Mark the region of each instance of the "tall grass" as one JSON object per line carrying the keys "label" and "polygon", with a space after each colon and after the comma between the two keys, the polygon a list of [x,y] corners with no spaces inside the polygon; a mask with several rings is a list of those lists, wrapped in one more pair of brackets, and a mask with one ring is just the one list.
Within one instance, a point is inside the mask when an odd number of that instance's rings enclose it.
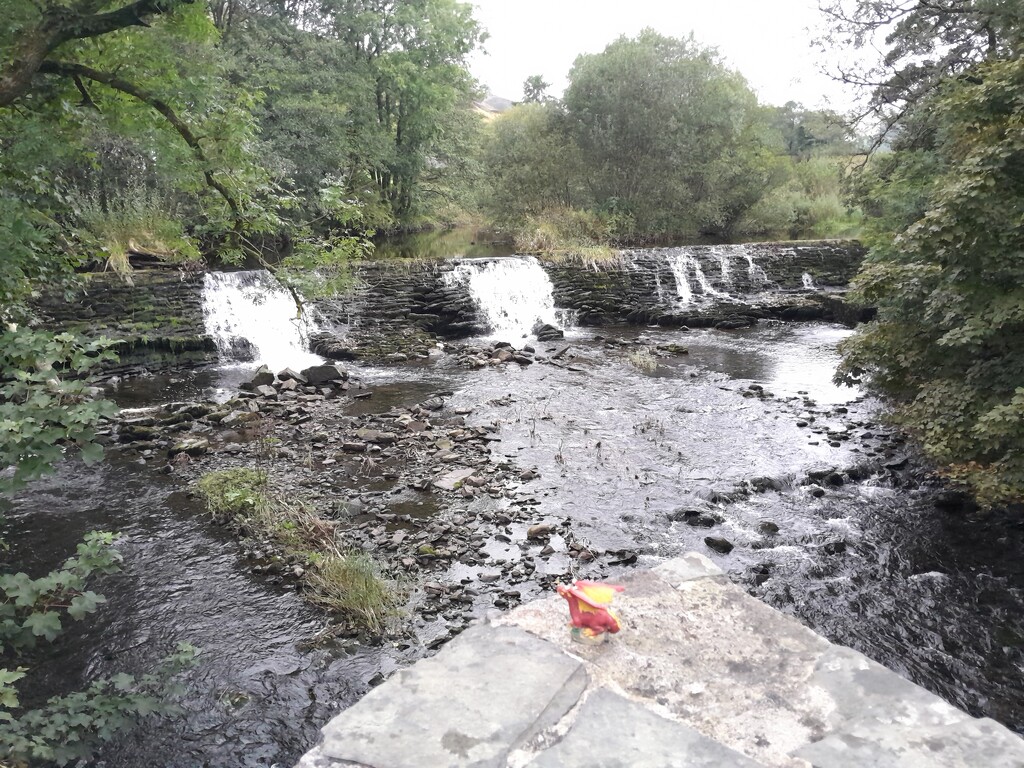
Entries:
{"label": "tall grass", "polygon": [[78,194],[74,202],[82,228],[104,258],[107,269],[126,276],[131,270],[129,253],[140,253],[170,262],[180,262],[199,259],[199,252],[195,244],[185,233],[181,219],[175,215],[174,206],[157,192],[140,186],[123,190],[114,198],[103,198],[96,192]]}
{"label": "tall grass", "polygon": [[229,521],[253,538],[272,541],[282,547],[287,556],[300,558],[306,565],[306,598],[341,616],[353,627],[374,634],[381,634],[388,629],[389,622],[399,614],[399,592],[394,582],[384,577],[380,566],[367,554],[360,552],[345,552],[339,542],[336,524],[317,515],[304,503],[284,500],[274,490],[265,471],[247,468],[235,468],[210,472],[199,478],[196,486],[211,513],[217,518]]}

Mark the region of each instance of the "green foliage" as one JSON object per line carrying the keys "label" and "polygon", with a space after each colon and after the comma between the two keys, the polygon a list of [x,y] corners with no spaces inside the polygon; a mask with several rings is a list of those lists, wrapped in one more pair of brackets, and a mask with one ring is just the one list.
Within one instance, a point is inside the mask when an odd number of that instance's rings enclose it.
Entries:
{"label": "green foliage", "polygon": [[[901,185],[915,192],[889,212],[889,220],[909,219],[889,241],[879,238],[857,282],[861,300],[879,307],[879,319],[847,343],[841,376],[848,380],[866,376],[874,386],[898,400],[897,418],[919,436],[927,453],[949,467],[950,476],[970,484],[985,503],[1008,503],[1024,499],[1024,400],[1020,387],[1024,374],[1024,172],[1024,59],[985,62],[973,68],[970,74],[946,85],[943,95],[929,104],[938,121],[936,161],[924,161],[916,154],[895,165],[889,177],[896,186],[884,201],[898,199]],[[924,171],[935,169],[930,180]]]}
{"label": "green foliage", "polygon": [[774,158],[763,138],[768,128],[755,96],[740,75],[726,68],[713,50],[701,48],[692,40],[677,40],[646,29],[635,39],[620,38],[599,54],[579,56],[573,67],[563,101],[570,132],[583,154],[587,179],[598,207],[607,207],[614,199],[616,208],[635,217],[639,231],[650,234],[671,234],[695,231],[726,233],[772,181]]}
{"label": "green foliage", "polygon": [[517,249],[522,252],[543,254],[549,257],[577,257],[586,260],[601,260],[614,257],[617,252],[606,244],[615,237],[609,217],[583,210],[568,208],[551,208],[540,214],[526,217],[514,232],[514,240]]}
{"label": "green foliage", "polygon": [[389,623],[398,615],[398,594],[390,582],[382,577],[379,566],[370,556],[362,552],[332,553],[324,557],[313,567],[309,577],[310,583],[314,590],[314,601],[330,610],[341,613],[372,633],[381,634],[387,630]]}
{"label": "green foliage", "polygon": [[397,611],[397,592],[389,581],[381,576],[380,568],[373,559],[362,553],[345,553],[339,547],[333,522],[321,518],[299,500],[281,498],[269,481],[266,471],[242,467],[210,472],[200,477],[197,487],[212,514],[231,521],[248,535],[259,540],[269,540],[282,547],[287,556],[303,558],[308,566],[306,598],[337,613],[352,626],[376,634],[382,633]]}
{"label": "green foliage", "polygon": [[33,579],[24,573],[0,575],[0,593],[4,594],[0,607],[0,654],[32,648],[40,637],[52,642],[62,630],[61,609],[74,620],[81,620],[87,614],[94,612],[99,604],[105,602],[103,597],[86,589],[88,579],[95,574],[109,574],[119,570],[122,557],[112,546],[116,535],[93,532],[77,547],[77,557],[70,558],[58,569],[39,579]]}
{"label": "green foliage", "polygon": [[23,671],[0,670],[0,759],[6,764],[33,764],[44,762],[62,766],[92,756],[97,742],[110,740],[114,735],[135,725],[141,717],[156,713],[172,713],[175,709],[168,697],[176,691],[171,681],[177,674],[193,665],[196,654],[194,647],[184,643],[179,645],[176,652],[164,660],[155,672],[137,677],[122,673],[107,679],[94,680],[85,690],[51,698],[42,707],[14,714],[18,702],[12,701],[10,684],[23,676]]}
{"label": "green foliage", "polygon": [[[26,677],[26,667],[0,668],[0,761],[30,762],[45,761],[61,765],[91,755],[97,740],[105,740],[135,723],[140,715],[168,711],[169,678],[191,663],[196,651],[189,645],[180,645],[177,653],[165,661],[156,673],[137,678],[124,674],[92,682],[86,690],[50,699],[43,707],[24,711],[16,684]],[[91,533],[78,545],[76,556],[67,559],[61,567],[36,580],[25,573],[0,574],[0,654],[7,658],[35,647],[40,639],[53,643],[63,629],[63,616],[79,621],[97,610],[105,598],[86,588],[93,576],[118,572],[123,557],[113,546],[117,535],[109,533]]]}
{"label": "green foliage", "polygon": [[207,473],[198,480],[197,487],[207,504],[209,510],[214,516],[230,518],[249,515],[263,510],[269,503],[267,492],[267,477],[264,471],[247,468],[236,468]]}
{"label": "green foliage", "polygon": [[0,333],[0,469],[14,468],[14,474],[0,476],[0,492],[19,487],[29,480],[49,471],[63,456],[67,447],[74,444],[87,463],[94,463],[102,457],[102,448],[96,442],[95,426],[99,419],[112,416],[117,410],[111,402],[96,398],[96,392],[80,376],[101,361],[114,359],[109,340],[84,342],[67,333],[55,335],[12,325]]}

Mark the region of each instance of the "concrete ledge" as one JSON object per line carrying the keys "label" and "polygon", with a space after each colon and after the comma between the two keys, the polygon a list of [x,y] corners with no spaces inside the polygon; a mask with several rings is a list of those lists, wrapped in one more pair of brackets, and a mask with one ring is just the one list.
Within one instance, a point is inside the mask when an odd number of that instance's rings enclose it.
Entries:
{"label": "concrete ledge", "polygon": [[395,676],[324,727],[324,743],[304,758],[300,768],[334,768],[353,764],[381,768],[396,766],[631,767],[776,766],[780,768],[943,767],[1024,768],[1024,741],[995,721],[975,719],[854,651],[832,644],[732,585],[706,557],[692,553],[621,580],[627,591],[616,601],[624,622],[623,631],[597,647],[575,644],[569,639],[565,601],[557,596],[531,603],[468,630],[434,656]]}

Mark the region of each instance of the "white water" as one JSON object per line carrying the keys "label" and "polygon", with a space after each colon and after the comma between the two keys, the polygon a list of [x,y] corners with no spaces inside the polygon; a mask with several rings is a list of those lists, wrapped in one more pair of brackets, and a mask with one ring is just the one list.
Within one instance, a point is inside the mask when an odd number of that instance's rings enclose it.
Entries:
{"label": "white water", "polygon": [[[318,325],[308,309],[300,313],[294,297],[266,270],[232,272],[209,272],[205,275],[203,293],[204,320],[207,333],[215,339],[223,363],[244,361],[267,365],[274,371],[287,367],[299,369],[324,362],[322,358],[308,351],[307,341],[310,334],[319,330]],[[239,360],[239,338],[247,340],[252,345],[253,359]]]}
{"label": "white water", "polygon": [[802,282],[804,288],[810,290],[814,290],[816,286],[815,286],[813,278],[811,274],[805,272],[802,276]]}
{"label": "white water", "polygon": [[446,285],[466,285],[492,337],[522,338],[532,335],[536,323],[549,323],[561,328],[568,319],[555,309],[550,278],[534,257],[516,257],[495,259],[467,260],[460,263],[444,277]]}
{"label": "white water", "polygon": [[752,285],[764,286],[768,284],[769,280],[767,274],[763,268],[755,263],[753,256],[748,249],[743,248],[742,252],[748,263],[748,274]]}
{"label": "white water", "polygon": [[[707,278],[698,260],[684,249],[669,255],[668,260],[677,284],[677,290],[680,306],[684,307],[690,305],[694,298],[693,286],[690,282],[691,275],[701,289],[703,297],[729,300],[732,298],[726,293],[715,289]],[[727,274],[727,267],[723,268]]]}

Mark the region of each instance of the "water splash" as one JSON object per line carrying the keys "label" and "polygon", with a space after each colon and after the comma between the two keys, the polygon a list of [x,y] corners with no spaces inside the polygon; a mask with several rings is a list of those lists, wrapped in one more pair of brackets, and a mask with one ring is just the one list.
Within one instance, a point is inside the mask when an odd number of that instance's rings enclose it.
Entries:
{"label": "water splash", "polygon": [[804,272],[802,276],[803,287],[808,290],[815,290],[816,288],[812,275],[810,273]]}
{"label": "water splash", "polygon": [[761,266],[755,263],[753,254],[747,248],[743,248],[742,252],[748,263],[748,276],[752,286],[765,287],[769,282],[767,274]]}
{"label": "water splash", "polygon": [[275,370],[286,367],[301,368],[321,363],[322,358],[308,351],[307,341],[310,334],[320,329],[311,309],[300,312],[294,297],[266,270],[231,272],[209,272],[204,276],[203,300],[205,330],[216,342],[222,362],[251,362],[267,365]]}
{"label": "water splash", "polygon": [[732,300],[728,294],[717,289],[711,284],[704,272],[700,263],[696,257],[686,249],[682,249],[674,253],[669,253],[669,264],[676,279],[679,304],[684,307],[690,305],[694,299],[694,291],[693,284],[689,281],[692,275],[704,298],[715,298],[723,300]]}
{"label": "water splash", "polygon": [[519,338],[530,336],[538,323],[547,323],[561,327],[571,318],[555,309],[552,284],[548,275],[535,257],[514,257],[497,259],[463,260],[444,276],[446,285],[463,285],[467,287],[492,336]]}

